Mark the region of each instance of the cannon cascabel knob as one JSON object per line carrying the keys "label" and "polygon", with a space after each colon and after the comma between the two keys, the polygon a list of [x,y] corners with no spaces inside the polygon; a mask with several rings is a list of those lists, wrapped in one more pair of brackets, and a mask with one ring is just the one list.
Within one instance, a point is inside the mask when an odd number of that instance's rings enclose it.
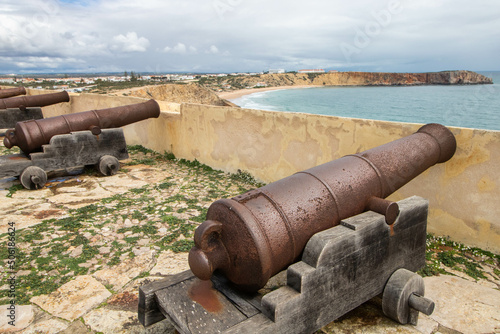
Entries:
{"label": "cannon cascabel knob", "polygon": [[194,274],[199,278],[203,280],[208,280],[216,269],[221,269],[227,266],[229,260],[227,252],[224,245],[221,241],[222,224],[220,222],[208,220],[199,226],[195,232],[194,240],[195,242],[195,247],[193,247],[189,254],[189,265]]}

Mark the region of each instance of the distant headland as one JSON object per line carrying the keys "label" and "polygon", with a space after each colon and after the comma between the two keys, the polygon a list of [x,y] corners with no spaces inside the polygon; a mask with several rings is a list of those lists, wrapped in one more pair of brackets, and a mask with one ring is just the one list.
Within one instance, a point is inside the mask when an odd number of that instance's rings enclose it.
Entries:
{"label": "distant headland", "polygon": [[427,85],[458,85],[491,84],[493,83],[492,79],[476,72],[461,70],[449,71],[418,73],[398,73],[376,72],[339,72],[317,73],[296,73],[264,74],[256,76],[228,77],[218,81],[215,86],[205,82],[204,86],[216,91],[218,91],[219,96],[226,99],[233,99],[250,93],[267,90],[309,87],[316,86],[404,86]]}
{"label": "distant headland", "polygon": [[230,88],[227,86],[232,86],[236,88],[276,87],[281,86],[310,85],[317,86],[325,85],[332,86],[383,86],[406,85],[431,85],[435,84],[440,85],[469,84],[493,84],[492,79],[472,71],[456,70],[458,71],[450,71],[419,73],[355,72],[302,73],[293,72],[276,74],[266,74],[250,76],[242,76],[235,80],[235,78],[227,77],[222,81],[217,82],[224,88]]}

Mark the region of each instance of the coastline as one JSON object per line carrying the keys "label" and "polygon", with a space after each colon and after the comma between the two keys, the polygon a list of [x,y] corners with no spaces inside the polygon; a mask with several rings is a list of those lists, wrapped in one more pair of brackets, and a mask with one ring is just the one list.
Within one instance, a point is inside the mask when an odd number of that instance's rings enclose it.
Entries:
{"label": "coastline", "polygon": [[249,95],[254,93],[270,91],[277,90],[306,88],[323,87],[318,85],[291,85],[289,86],[280,86],[270,87],[258,88],[242,89],[233,91],[221,92],[217,93],[218,96],[223,99],[230,100],[236,99],[246,95]]}
{"label": "coastline", "polygon": [[[239,85],[254,85],[263,82],[272,87],[243,89],[216,93],[221,99],[231,100],[236,99],[249,94],[274,90],[317,87],[332,86],[382,86],[447,85],[482,84],[493,84],[492,79],[476,72],[466,71],[461,70],[459,71],[450,71],[415,73],[396,73],[374,72],[338,72],[313,75],[302,73],[263,74],[254,78],[239,79]],[[217,83],[231,84],[234,78],[230,78]]]}

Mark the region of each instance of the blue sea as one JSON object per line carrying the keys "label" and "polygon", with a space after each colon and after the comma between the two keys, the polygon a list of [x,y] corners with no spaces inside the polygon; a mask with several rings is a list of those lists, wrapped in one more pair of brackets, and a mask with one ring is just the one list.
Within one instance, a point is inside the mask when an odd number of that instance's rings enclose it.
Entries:
{"label": "blue sea", "polygon": [[443,85],[368,87],[361,86],[349,87],[319,87],[268,91],[255,93],[238,98],[230,101],[244,108],[306,113],[368,119],[417,123],[440,123],[444,125],[500,131],[500,72],[478,72],[493,79],[494,85]]}

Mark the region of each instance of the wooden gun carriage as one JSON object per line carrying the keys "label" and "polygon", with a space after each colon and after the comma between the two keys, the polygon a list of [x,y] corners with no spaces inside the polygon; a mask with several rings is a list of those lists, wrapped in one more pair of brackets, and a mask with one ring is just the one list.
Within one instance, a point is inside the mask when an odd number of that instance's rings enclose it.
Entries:
{"label": "wooden gun carriage", "polygon": [[[0,98],[0,129],[4,129],[13,128],[19,122],[42,119],[44,118],[41,107],[69,101],[69,96],[66,91],[55,93],[26,96],[22,96],[12,97],[16,95],[26,94],[24,87],[18,87],[20,88],[0,90],[0,96],[4,96],[4,98]],[[2,91],[5,95],[1,95]]]}
{"label": "wooden gun carriage", "polygon": [[119,160],[128,159],[128,154],[123,130],[119,127],[152,117],[159,117],[160,111],[159,106],[156,101],[150,100],[144,103],[99,110],[95,110],[43,119],[16,123],[16,128],[7,130],[4,140],[4,145],[8,148],[18,145],[23,153],[3,156],[0,157],[0,178],[11,177],[19,177],[22,185],[28,189],[38,189],[43,187],[47,181],[49,172],[94,164],[103,175],[111,175],[116,174],[120,166]]}

